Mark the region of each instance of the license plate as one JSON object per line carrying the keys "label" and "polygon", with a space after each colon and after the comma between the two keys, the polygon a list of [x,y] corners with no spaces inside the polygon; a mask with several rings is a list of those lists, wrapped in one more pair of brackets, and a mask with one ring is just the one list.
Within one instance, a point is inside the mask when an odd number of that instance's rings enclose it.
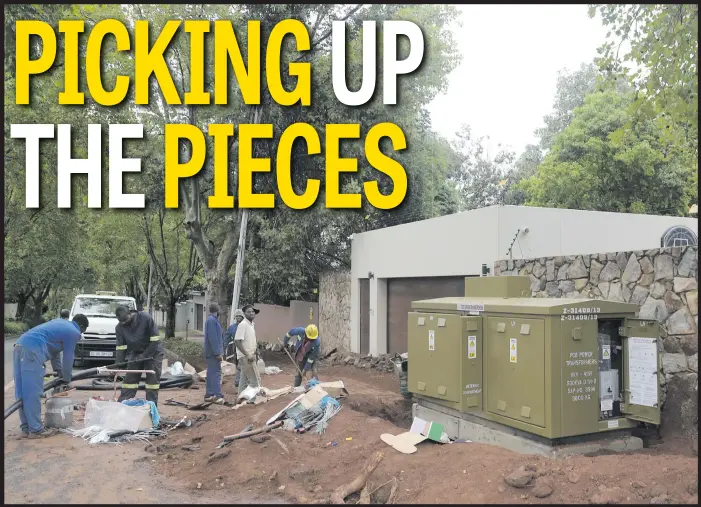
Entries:
{"label": "license plate", "polygon": [[111,352],[95,351],[90,351],[90,356],[93,357],[112,357],[113,355],[113,353]]}

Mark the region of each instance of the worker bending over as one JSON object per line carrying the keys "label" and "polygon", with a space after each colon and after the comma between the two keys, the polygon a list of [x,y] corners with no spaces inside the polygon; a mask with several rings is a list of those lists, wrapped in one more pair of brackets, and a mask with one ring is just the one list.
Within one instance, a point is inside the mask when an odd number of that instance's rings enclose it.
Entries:
{"label": "worker bending over", "polygon": [[317,367],[317,361],[320,351],[320,343],[317,325],[310,324],[305,328],[301,327],[293,328],[287,333],[282,343],[286,348],[290,342],[294,348],[294,354],[293,358],[302,374],[297,373],[294,380],[294,387],[300,386],[304,375],[311,370],[312,378],[318,380]]}
{"label": "worker bending over", "polygon": [[[128,362],[127,370],[152,370],[156,373],[147,373],[145,382],[146,400],[157,404],[164,351],[157,326],[149,313],[133,311],[124,306],[118,306],[115,313],[119,322],[116,327],[116,345],[117,363]],[[128,373],[124,378],[119,399],[120,402],[135,397],[139,387],[141,373]]]}
{"label": "worker bending over", "polygon": [[257,340],[253,321],[259,310],[254,308],[254,305],[248,304],[242,308],[245,317],[238,325],[234,338],[234,342],[237,349],[237,359],[242,371],[238,388],[238,392],[242,393],[244,389],[250,385],[257,388],[261,386],[261,382],[256,361],[257,359]]}
{"label": "worker bending over", "polygon": [[236,371],[234,383],[236,387],[238,387],[241,373],[241,368],[238,362],[236,350],[233,340],[239,324],[245,317],[243,312],[241,309],[237,309],[234,314],[234,322],[226,331],[224,335],[224,347],[226,356],[226,360],[232,359],[232,361],[236,367]]}
{"label": "worker bending over", "polygon": [[[62,372],[62,354],[60,350],[51,353],[50,363],[53,371],[56,375],[56,377],[63,377]],[[65,320],[69,320],[70,315],[70,311],[66,309],[62,309],[60,313],[60,318]]]}
{"label": "worker bending over", "polygon": [[224,351],[223,344],[222,328],[218,320],[220,309],[217,303],[212,302],[209,306],[209,310],[210,314],[205,323],[204,336],[204,349],[205,359],[207,364],[205,402],[213,402],[219,404],[224,404],[224,397],[222,393],[222,370],[221,363]]}
{"label": "worker bending over", "polygon": [[71,321],[60,319],[55,319],[35,327],[23,334],[14,346],[13,357],[13,367],[16,400],[22,399],[22,405],[19,409],[20,423],[22,438],[41,438],[53,435],[55,431],[45,429],[41,419],[41,396],[44,390],[45,362],[57,352],[63,351],[62,379],[65,384],[70,384],[76,344],[89,325],[87,317],[81,314],[76,314]]}

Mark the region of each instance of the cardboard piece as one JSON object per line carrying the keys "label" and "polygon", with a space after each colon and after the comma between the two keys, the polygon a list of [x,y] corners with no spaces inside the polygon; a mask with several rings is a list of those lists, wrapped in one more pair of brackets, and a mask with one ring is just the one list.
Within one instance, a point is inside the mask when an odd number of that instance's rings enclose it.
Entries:
{"label": "cardboard piece", "polygon": [[308,391],[303,395],[299,401],[302,406],[306,409],[308,409],[316,405],[320,402],[323,397],[328,395],[328,393],[318,385]]}
{"label": "cardboard piece", "polygon": [[426,440],[426,437],[422,435],[410,432],[406,432],[398,435],[384,434],[381,435],[381,440],[403,454],[411,454],[416,452],[416,445]]}
{"label": "cardboard piece", "polygon": [[291,407],[305,396],[304,393],[296,398],[281,410],[269,419],[266,421],[266,425],[269,425],[276,421],[283,415],[285,411]]}
{"label": "cardboard piece", "polygon": [[324,390],[331,396],[335,398],[341,398],[345,397],[350,393],[345,389],[343,381],[339,381],[327,382],[322,382],[316,385]]}
{"label": "cardboard piece", "polygon": [[444,431],[443,425],[437,423],[425,421],[415,416],[410,431],[412,433],[422,435],[431,440],[436,442],[443,443],[441,436]]}

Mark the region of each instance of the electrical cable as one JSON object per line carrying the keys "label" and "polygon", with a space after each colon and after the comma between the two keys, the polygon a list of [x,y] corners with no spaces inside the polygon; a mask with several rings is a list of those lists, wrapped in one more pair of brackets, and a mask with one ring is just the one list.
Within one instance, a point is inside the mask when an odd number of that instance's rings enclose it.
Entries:
{"label": "electrical cable", "polygon": [[[72,381],[78,380],[82,380],[99,376],[100,370],[111,369],[120,366],[129,365],[128,361],[117,363],[109,365],[109,366],[93,368],[79,372],[72,376]],[[4,411],[4,419],[7,419],[8,417],[22,406],[22,399],[20,398]],[[63,378],[57,378],[44,384],[43,392],[45,392],[64,383]],[[144,359],[144,361],[152,360],[153,357]]]}

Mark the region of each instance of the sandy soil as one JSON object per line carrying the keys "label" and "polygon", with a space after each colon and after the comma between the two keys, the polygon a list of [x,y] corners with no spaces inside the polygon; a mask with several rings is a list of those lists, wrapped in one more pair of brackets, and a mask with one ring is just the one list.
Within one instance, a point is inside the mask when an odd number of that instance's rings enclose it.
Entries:
{"label": "sandy soil", "polygon": [[[441,445],[425,441],[414,455],[403,455],[381,442],[381,433],[399,434],[410,424],[410,406],[398,393],[398,379],[392,375],[341,366],[320,368],[322,380],[343,380],[350,394],[324,435],[297,434],[275,429],[269,439],[259,444],[249,439],[232,442],[225,457],[209,463],[210,457],[223,436],[236,433],[248,425],[261,426],[268,418],[290,402],[291,394],[265,404],[233,410],[212,406],[205,412],[210,419],[191,428],[172,431],[168,439],[156,442],[160,449],[145,452],[143,444],[89,446],[80,440],[63,435],[40,441],[12,441],[17,432],[15,414],[5,423],[5,502],[166,503],[275,503],[324,501],[335,488],[352,480],[375,451],[384,452],[384,459],[369,481],[372,490],[397,476],[400,485],[398,503],[586,503],[599,500],[620,503],[697,503],[698,458],[690,453],[687,442],[668,442],[634,454],[568,458],[561,460],[525,456],[495,447],[472,443]],[[275,388],[290,384],[293,373],[284,356],[266,357],[266,364],[283,367],[283,374],[262,377],[265,386]],[[536,487],[516,488],[506,484],[504,478],[523,465],[533,469],[538,477]],[[198,390],[163,390],[160,398],[199,403],[204,395],[204,384]],[[196,412],[161,404],[161,415],[172,418]],[[535,496],[546,482],[554,491],[544,499]],[[224,384],[225,395],[234,397],[230,380]],[[181,447],[194,444],[201,448],[192,451]],[[382,496],[389,487],[383,487],[375,496]],[[91,393],[82,390],[85,399]]]}

